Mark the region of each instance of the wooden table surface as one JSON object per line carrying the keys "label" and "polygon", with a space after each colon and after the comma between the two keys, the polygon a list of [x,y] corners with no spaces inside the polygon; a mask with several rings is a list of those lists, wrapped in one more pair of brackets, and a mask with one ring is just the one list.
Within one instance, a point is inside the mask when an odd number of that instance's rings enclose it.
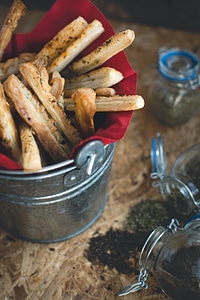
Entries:
{"label": "wooden table surface", "polygon": [[[95,300],[99,299],[106,300],[118,299],[115,295],[121,286],[136,281],[137,277],[135,274],[119,271],[117,267],[110,267],[104,263],[92,263],[86,254],[92,239],[97,236],[105,236],[110,229],[121,231],[130,208],[144,199],[152,200],[161,198],[159,191],[151,186],[151,181],[149,175],[151,170],[150,151],[151,138],[159,131],[163,135],[166,145],[168,163],[169,168],[180,153],[190,146],[200,141],[199,129],[200,125],[199,111],[188,123],[172,128],[168,128],[157,121],[148,107],[149,88],[152,84],[155,73],[153,65],[156,61],[158,48],[162,46],[170,47],[175,46],[191,50],[200,55],[200,34],[139,25],[134,23],[118,22],[114,20],[110,20],[116,32],[129,28],[135,31],[136,39],[126,52],[132,66],[138,73],[138,84],[137,93],[144,97],[146,104],[144,109],[134,112],[129,128],[124,138],[117,143],[110,179],[108,202],[103,213],[93,226],[83,233],[76,237],[59,243],[43,244],[34,243],[18,240],[0,228],[0,300],[22,300],[29,299],[34,300],[38,299],[47,300],[53,299],[58,300],[77,300],[82,299]],[[142,300],[155,300],[168,299],[159,289],[154,277],[150,275],[149,280],[149,289],[126,296],[122,299]],[[43,15],[43,11],[30,11],[20,22],[18,31],[29,31]],[[7,8],[0,5],[0,24],[2,24]],[[138,262],[134,261],[137,269]],[[112,256],[112,252],[107,254]]]}

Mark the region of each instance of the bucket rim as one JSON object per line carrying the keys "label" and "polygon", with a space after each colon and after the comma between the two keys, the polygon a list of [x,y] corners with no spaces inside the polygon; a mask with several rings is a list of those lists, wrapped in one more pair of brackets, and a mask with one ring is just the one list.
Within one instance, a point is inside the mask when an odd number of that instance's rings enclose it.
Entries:
{"label": "bucket rim", "polygon": [[[77,164],[76,157],[71,159],[70,159],[54,164],[49,165],[44,167],[37,171],[26,171],[26,172],[22,170],[8,170],[0,169],[0,176],[20,176],[18,177],[25,176],[35,176],[40,175],[38,176],[45,174],[61,170],[67,167],[68,167],[68,171],[71,171],[82,167],[78,165]],[[105,151],[110,147],[116,143],[110,143],[112,144],[102,145],[102,146]],[[89,141],[88,145],[90,144],[93,147],[97,145],[98,145],[97,139],[96,141],[90,142]],[[84,147],[79,151],[85,153]],[[88,147],[85,149],[87,150]]]}

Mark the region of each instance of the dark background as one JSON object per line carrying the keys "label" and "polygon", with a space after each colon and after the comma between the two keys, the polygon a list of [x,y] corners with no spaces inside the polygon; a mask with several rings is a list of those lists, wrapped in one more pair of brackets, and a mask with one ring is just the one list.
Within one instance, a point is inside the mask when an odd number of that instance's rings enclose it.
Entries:
{"label": "dark background", "polygon": [[[196,32],[200,32],[200,0],[109,0],[91,0],[104,13],[107,18],[115,18],[147,25],[155,26],[159,26],[173,29],[178,29]],[[23,2],[25,3],[28,9],[35,9],[48,10],[55,1],[56,0],[47,0],[49,1],[41,0],[24,0]],[[11,6],[12,0],[0,0],[0,4]]]}

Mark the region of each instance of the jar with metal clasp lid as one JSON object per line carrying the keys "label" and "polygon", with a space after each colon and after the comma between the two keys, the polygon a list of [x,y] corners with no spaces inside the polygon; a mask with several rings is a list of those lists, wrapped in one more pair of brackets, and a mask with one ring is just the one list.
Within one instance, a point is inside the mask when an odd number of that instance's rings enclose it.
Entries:
{"label": "jar with metal clasp lid", "polygon": [[200,215],[196,215],[187,221],[187,222],[183,227],[179,227],[179,223],[176,219],[172,219],[170,224],[165,228],[161,226],[154,230],[147,239],[141,251],[139,260],[140,272],[137,282],[121,288],[117,296],[123,296],[129,294],[129,293],[138,291],[144,288],[147,289],[148,285],[147,281],[148,277],[148,271],[154,275],[160,286],[163,292],[173,300],[200,300]]}
{"label": "jar with metal clasp lid", "polygon": [[150,90],[149,100],[150,106],[155,116],[164,124],[170,126],[174,126],[188,121],[194,114],[199,106],[200,100],[199,77],[199,61],[197,56],[193,53],[189,51],[176,48],[167,49],[161,47],[158,51],[158,75]]}
{"label": "jar with metal clasp lid", "polygon": [[164,141],[159,132],[156,137],[152,138],[151,153],[151,158],[153,170],[152,169],[151,178],[160,180],[153,181],[152,186],[155,187],[159,187],[163,198],[169,203],[172,208],[183,215],[188,215],[194,212],[200,213],[200,144],[196,144],[193,146],[187,149],[177,158],[172,167],[169,175],[166,174],[167,167],[167,163],[165,147]]}

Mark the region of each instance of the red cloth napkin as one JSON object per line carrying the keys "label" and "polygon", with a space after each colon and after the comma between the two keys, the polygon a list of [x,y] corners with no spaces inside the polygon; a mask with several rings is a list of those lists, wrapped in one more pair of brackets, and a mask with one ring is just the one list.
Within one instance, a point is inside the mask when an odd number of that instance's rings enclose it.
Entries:
{"label": "red cloth napkin", "polygon": [[[18,55],[23,52],[38,52],[43,46],[49,40],[61,29],[70,22],[79,16],[83,17],[89,22],[97,19],[101,21],[105,29],[104,33],[84,51],[83,55],[88,53],[102,43],[108,38],[114,34],[113,28],[96,6],[88,0],[76,0],[76,4],[73,0],[57,0],[47,13],[37,25],[30,33],[18,34],[14,34],[12,39],[6,50],[4,57],[4,60]],[[75,147],[72,154],[76,152],[82,145],[90,140],[101,140],[105,145],[122,139],[127,129],[132,116],[132,111],[128,112],[108,113],[107,112],[104,121],[96,131],[95,135],[85,140]],[[120,52],[105,63],[105,65],[116,68],[118,70],[123,74],[124,78],[120,83],[115,86],[117,93],[122,94],[135,94],[136,92],[137,74],[131,67],[124,52]],[[11,164],[9,159],[8,166],[4,156],[0,155],[0,167],[11,169],[16,169],[16,163]]]}

